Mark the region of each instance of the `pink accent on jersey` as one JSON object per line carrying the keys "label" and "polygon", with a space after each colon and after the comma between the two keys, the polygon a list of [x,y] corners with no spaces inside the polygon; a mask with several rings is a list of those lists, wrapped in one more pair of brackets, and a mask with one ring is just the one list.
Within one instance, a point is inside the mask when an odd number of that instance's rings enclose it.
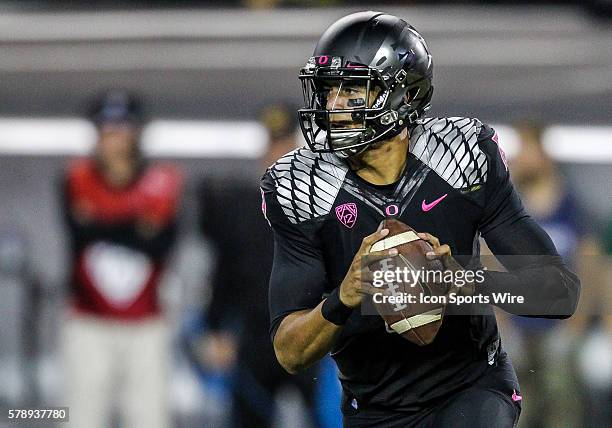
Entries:
{"label": "pink accent on jersey", "polygon": [[340,205],[335,208],[335,212],[338,219],[342,224],[348,228],[352,228],[355,225],[357,217],[357,207],[355,203],[347,203]]}
{"label": "pink accent on jersey", "polygon": [[387,206],[385,210],[386,215],[390,216],[394,216],[398,214],[399,210],[398,206],[396,204],[392,204],[392,205]]}
{"label": "pink accent on jersey", "polygon": [[422,202],[422,210],[425,212],[427,212],[434,208],[435,206],[448,196],[448,194],[444,194],[444,195],[432,202],[428,204],[424,199]]}
{"label": "pink accent on jersey", "polygon": [[267,207],[266,203],[263,189],[261,189],[261,199],[262,197],[261,209],[263,214],[267,221]]}
{"label": "pink accent on jersey", "polygon": [[508,164],[507,157],[504,151],[499,144],[499,138],[497,132],[495,132],[492,138],[493,141],[497,144],[499,153],[506,170],[507,172],[508,170]]}

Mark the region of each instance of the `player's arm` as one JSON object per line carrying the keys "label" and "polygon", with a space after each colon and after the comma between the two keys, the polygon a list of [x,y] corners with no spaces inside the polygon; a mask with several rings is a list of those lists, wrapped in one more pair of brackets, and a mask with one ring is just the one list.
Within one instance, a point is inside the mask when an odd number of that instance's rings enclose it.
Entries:
{"label": "player's arm", "polygon": [[503,152],[499,149],[496,134],[491,128],[484,126],[479,141],[480,146],[487,156],[489,164],[489,174],[485,191],[486,201],[484,213],[480,226],[480,230],[489,247],[503,265],[507,268],[508,272],[487,272],[482,287],[482,292],[489,293],[510,292],[515,295],[524,296],[526,304],[508,305],[498,305],[504,309],[515,314],[556,318],[567,318],[575,312],[580,294],[580,280],[568,267],[557,251],[549,236],[525,211],[519,196],[511,182]]}
{"label": "player's arm", "polygon": [[273,344],[277,359],[283,368],[290,374],[295,374],[315,363],[330,351],[343,326],[334,324],[325,319],[322,314],[323,301],[317,307],[313,309],[294,312],[286,316],[282,321],[274,337]]}
{"label": "player's arm", "polygon": [[[551,239],[541,227],[525,212],[519,197],[510,180],[503,153],[499,150],[494,132],[491,128],[484,126],[478,143],[487,156],[488,162],[488,178],[485,186],[485,204],[483,216],[479,228],[489,247],[509,272],[485,271],[484,282],[476,285],[476,293],[486,295],[508,292],[515,296],[524,296],[524,303],[497,303],[499,307],[513,314],[550,318],[567,318],[575,312],[580,292],[580,282],[577,276],[571,272],[557,251]],[[445,266],[452,265],[454,261],[447,245],[442,245],[434,238],[431,242],[435,249],[436,256],[442,259]]]}
{"label": "player's arm", "polygon": [[503,265],[507,268],[509,272],[499,272],[489,271],[485,272],[485,280],[481,287],[483,292],[488,294],[510,292],[514,295],[524,297],[525,304],[498,304],[502,308],[514,314],[548,318],[567,318],[574,314],[578,303],[580,292],[580,281],[557,253],[553,244],[546,232],[529,216],[523,215],[500,224],[483,235],[489,247]]}
{"label": "player's arm", "polygon": [[[280,323],[273,340],[276,355],[281,365],[290,373],[295,373],[313,364],[330,351],[343,326],[355,308],[360,305],[364,295],[372,293],[372,274],[366,265],[380,259],[397,255],[397,249],[369,253],[372,245],[389,233],[388,229],[382,229],[364,238],[341,285],[314,308],[292,312],[285,316]],[[282,294],[275,290],[279,287],[293,288],[295,284],[303,284],[299,287],[308,290],[311,278],[307,275],[309,267],[305,267],[287,275],[286,281],[277,282],[277,273],[273,267],[270,299],[275,299]],[[282,261],[283,255],[275,252],[275,266],[277,266],[277,258]]]}
{"label": "player's arm", "polygon": [[[326,271],[320,246],[305,234],[298,226],[289,222],[276,199],[274,182],[267,174],[262,182],[264,197],[263,209],[274,233],[274,258],[269,287],[269,303],[271,323],[270,330],[276,355],[279,362],[289,373],[295,373],[313,364],[330,351],[343,326],[363,298],[364,293],[372,292],[366,283],[371,282],[371,273],[366,269],[362,269],[362,256],[367,254],[372,244],[387,234],[387,230],[379,230],[364,239],[341,285],[324,298],[327,282]],[[389,255],[389,251],[368,254],[372,260],[383,258]]]}

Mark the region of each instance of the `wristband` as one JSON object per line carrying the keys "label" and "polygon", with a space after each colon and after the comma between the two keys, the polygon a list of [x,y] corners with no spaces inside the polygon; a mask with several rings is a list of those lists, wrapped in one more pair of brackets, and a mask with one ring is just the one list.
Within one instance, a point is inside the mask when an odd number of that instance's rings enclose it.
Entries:
{"label": "wristband", "polygon": [[339,293],[341,287],[338,287],[331,292],[324,301],[321,309],[322,315],[327,321],[339,326],[344,325],[353,311],[353,309],[344,305],[341,301]]}

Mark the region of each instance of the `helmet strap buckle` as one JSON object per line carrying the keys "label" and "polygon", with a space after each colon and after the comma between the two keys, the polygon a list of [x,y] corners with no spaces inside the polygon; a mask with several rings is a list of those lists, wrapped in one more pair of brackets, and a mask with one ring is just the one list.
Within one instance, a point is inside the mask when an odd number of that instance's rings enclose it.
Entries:
{"label": "helmet strap buckle", "polygon": [[406,78],[407,77],[407,73],[404,69],[400,69],[396,74],[395,77],[395,81],[399,84],[403,82]]}
{"label": "helmet strap buckle", "polygon": [[408,124],[412,124],[413,123],[418,119],[420,115],[418,110],[414,110],[408,115],[407,120]]}
{"label": "helmet strap buckle", "polygon": [[397,111],[393,110],[391,110],[383,115],[380,119],[380,123],[383,125],[388,125],[396,121],[398,121],[397,120],[399,116]]}

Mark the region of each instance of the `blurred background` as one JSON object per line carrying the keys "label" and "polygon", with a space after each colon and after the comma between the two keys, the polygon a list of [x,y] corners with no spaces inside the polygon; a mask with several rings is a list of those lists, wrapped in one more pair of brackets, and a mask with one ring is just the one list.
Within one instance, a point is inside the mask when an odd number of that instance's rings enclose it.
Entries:
{"label": "blurred background", "polygon": [[[430,116],[475,116],[495,127],[508,156],[514,180],[530,213],[545,227],[566,259],[583,277],[583,296],[578,314],[566,323],[499,316],[504,342],[518,371],[525,399],[521,427],[612,427],[612,265],[607,257],[612,251],[612,3],[608,0],[560,1],[302,1],[298,0],[172,1],[5,1],[0,1],[0,337],[0,408],[71,405],[71,426],[282,427],[340,427],[339,390],[333,363],[326,359],[301,377],[286,377],[274,361],[267,333],[266,283],[271,257],[270,236],[260,211],[259,176],[278,156],[303,143],[297,127],[295,110],[303,99],[297,75],[325,28],[341,16],[363,9],[379,9],[405,18],[424,35],[433,54],[435,91]],[[87,242],[110,244],[96,247],[104,266],[88,264]],[[110,248],[127,240],[153,261]],[[97,210],[119,221],[116,230],[97,226]],[[135,97],[141,108],[108,96],[110,89]],[[131,294],[94,283],[123,282],[127,276]],[[147,409],[156,416],[156,423],[143,423]],[[145,288],[150,300],[134,308]],[[144,364],[153,376],[134,375]],[[91,102],[99,94],[107,94],[101,106]],[[124,155],[127,185],[120,182]],[[83,406],[82,425],[74,406]],[[101,165],[106,174],[91,173]]]}

